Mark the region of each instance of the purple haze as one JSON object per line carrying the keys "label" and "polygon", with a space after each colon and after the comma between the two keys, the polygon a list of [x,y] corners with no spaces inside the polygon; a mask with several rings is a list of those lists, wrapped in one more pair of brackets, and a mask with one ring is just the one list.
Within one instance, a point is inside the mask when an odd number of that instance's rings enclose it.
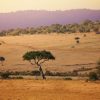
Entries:
{"label": "purple haze", "polygon": [[77,9],[79,10],[74,10],[58,11],[48,11],[42,10],[38,11],[32,10],[34,11],[30,10],[32,11],[21,11],[9,13],[0,13],[0,30],[14,28],[20,28],[33,27],[49,25],[54,24],[66,24],[75,23],[79,23],[87,19],[94,20],[100,20],[100,10],[95,10],[81,9]]}

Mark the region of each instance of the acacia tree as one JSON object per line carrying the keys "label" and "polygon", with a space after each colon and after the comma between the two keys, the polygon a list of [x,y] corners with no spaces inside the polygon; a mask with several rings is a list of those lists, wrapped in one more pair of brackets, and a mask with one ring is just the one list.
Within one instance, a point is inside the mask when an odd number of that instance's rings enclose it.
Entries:
{"label": "acacia tree", "polygon": [[47,51],[43,50],[45,51],[33,51],[27,52],[23,55],[23,59],[28,61],[33,65],[37,65],[39,68],[39,70],[41,74],[43,79],[46,79],[44,72],[43,74],[42,64],[47,61],[51,60],[55,60],[55,58],[52,54],[51,52]]}
{"label": "acacia tree", "polygon": [[0,61],[2,66],[3,66],[3,61],[4,63],[5,59],[4,57],[0,57]]}

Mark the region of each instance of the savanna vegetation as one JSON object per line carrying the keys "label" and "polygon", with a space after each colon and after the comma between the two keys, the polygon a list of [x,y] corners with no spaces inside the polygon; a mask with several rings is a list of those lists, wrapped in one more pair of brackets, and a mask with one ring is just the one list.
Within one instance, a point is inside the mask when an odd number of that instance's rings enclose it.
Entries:
{"label": "savanna vegetation", "polygon": [[43,50],[45,51],[32,51],[25,53],[25,56],[24,54],[23,59],[29,61],[33,66],[34,64],[37,65],[39,68],[39,70],[41,74],[43,79],[47,79],[46,78],[41,65],[47,61],[52,60],[56,59],[55,58],[52,54],[51,52],[47,51]]}
{"label": "savanna vegetation", "polygon": [[[38,100],[49,100],[47,99],[56,100],[66,100],[66,98],[69,100],[100,100],[100,85],[98,79],[100,79],[100,59],[96,64],[96,62],[100,56],[100,40],[99,33],[100,23],[94,22],[90,25],[91,24],[79,24],[75,26],[70,24],[71,25],[63,25],[55,24],[50,26],[37,28],[15,29],[10,30],[1,32],[1,36],[9,35],[13,35],[13,36],[5,37],[0,37],[0,56],[1,54],[0,63],[1,61],[0,68],[0,100]],[[82,34],[63,34],[66,33],[73,33],[75,32],[88,32],[86,35],[86,33]],[[15,38],[14,35],[20,35],[22,34],[42,34],[42,35],[33,35],[17,36]],[[41,33],[58,33],[53,35],[48,34],[47,36]],[[79,27],[80,25],[84,25],[85,29]],[[93,27],[88,30],[87,29],[87,28],[92,26],[94,26]],[[43,79],[48,79],[46,80],[41,80],[41,75]],[[59,33],[64,33],[62,34],[56,35],[58,34]],[[94,28],[95,25],[95,27],[99,27],[98,28]],[[48,31],[49,27],[51,29]],[[90,32],[91,32],[91,34],[87,34]],[[52,62],[51,60],[56,60]],[[97,34],[93,34],[96,32]],[[63,31],[61,30],[64,29]],[[68,30],[65,29],[70,29]],[[93,81],[92,83],[90,82]]]}
{"label": "savanna vegetation", "polygon": [[89,80],[95,81],[100,79],[100,58],[97,63],[96,71],[93,71],[89,73]]}
{"label": "savanna vegetation", "polygon": [[96,21],[86,20],[82,23],[78,24],[79,23],[69,24],[63,25],[57,24],[53,24],[49,26],[34,27],[30,27],[23,29],[19,28],[15,29],[4,30],[0,32],[0,36],[13,35],[13,36],[17,35],[30,34],[46,34],[50,33],[48,34],[53,33],[59,33],[57,34],[61,33],[65,34],[63,33],[78,33],[76,32],[85,33],[94,32],[99,33],[100,31],[100,21],[98,20]]}
{"label": "savanna vegetation", "polygon": [[[81,35],[77,35],[71,34],[75,36],[71,37],[73,39],[72,43],[67,45],[67,41],[65,46],[64,47],[66,46],[66,48],[64,52],[68,49],[67,47],[76,48],[76,52],[77,51],[77,47],[80,46],[81,49],[81,45],[88,44],[88,45],[92,44],[92,39],[91,42],[86,40],[90,37],[86,33],[93,32],[97,32],[95,33],[100,34],[100,20],[96,21],[87,20],[82,23],[67,24],[65,25],[55,24],[48,26],[34,27],[22,29],[20,28],[14,29],[4,30],[0,32],[0,36],[12,35],[14,36],[18,35],[22,35],[27,34],[25,35],[32,34],[52,34],[50,33],[64,34],[66,35],[65,33],[84,33],[81,37]],[[36,51],[38,49],[34,49],[36,50],[34,51],[27,52],[23,55],[23,59],[28,61],[31,65],[39,67],[38,68],[38,70],[18,72],[4,72],[0,74],[2,78],[9,78],[9,76],[14,75],[41,75],[43,79],[46,79],[45,75],[46,76],[76,76],[89,77],[90,80],[95,80],[99,79],[100,75],[100,62],[97,63],[97,68],[96,66],[93,68],[87,68],[83,66],[84,67],[77,69],[72,70],[74,71],[67,71],[63,72],[48,70],[42,71],[45,69],[42,69],[42,64],[46,62],[47,61],[51,60],[55,60],[55,58],[52,54],[51,52],[47,51]],[[32,40],[32,44],[30,44],[31,42],[28,44],[27,43],[28,47],[26,44],[14,42],[16,43],[12,46],[22,46],[26,48],[26,47],[30,50],[31,49],[33,49],[33,47],[31,46],[35,45],[36,47],[38,46],[34,44],[38,41],[35,41],[33,44],[33,37]],[[1,49],[4,45],[6,49],[6,46],[10,46],[13,45],[9,43],[9,45],[6,43],[5,45],[6,38],[3,42],[1,38],[1,44],[0,42],[1,47]],[[5,58],[4,57],[0,57],[0,61],[2,66],[4,65]],[[54,38],[52,44],[50,39],[50,43],[51,48],[54,42]],[[100,40],[96,41],[93,42],[95,43],[93,44],[98,45],[97,42]],[[64,40],[60,40],[60,41],[57,45],[62,41]],[[80,73],[83,72],[87,72],[83,74]],[[22,51],[20,55],[24,52],[25,51]],[[94,71],[93,72],[88,72],[92,70]],[[17,60],[20,59],[19,56]],[[41,43],[38,45],[41,46]],[[94,37],[92,38],[96,40]],[[65,39],[64,42],[62,43],[65,43]],[[48,50],[48,48],[45,48],[46,49]],[[85,40],[85,42],[82,41]],[[43,41],[42,41],[43,43],[45,42]],[[67,58],[66,62],[68,60]],[[48,40],[47,38],[47,40],[46,43]],[[78,44],[80,45],[76,45],[77,44]],[[94,48],[95,50],[95,45]],[[44,49],[43,47],[42,50]],[[21,48],[19,51],[20,52]],[[28,41],[30,41],[29,39]],[[48,45],[46,46],[48,47]],[[70,34],[67,34],[68,35]],[[34,38],[35,40],[35,37]],[[22,39],[21,40],[22,42]],[[19,45],[20,44],[22,45]],[[44,47],[44,44],[43,45]],[[74,52],[73,53],[74,55]]]}

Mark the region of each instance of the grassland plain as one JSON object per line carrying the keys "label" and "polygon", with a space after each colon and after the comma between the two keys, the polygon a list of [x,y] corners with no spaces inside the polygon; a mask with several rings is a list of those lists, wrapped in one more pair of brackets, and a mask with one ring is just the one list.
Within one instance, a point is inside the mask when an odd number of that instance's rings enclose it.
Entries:
{"label": "grassland plain", "polygon": [[[100,56],[100,35],[97,35],[93,33],[88,34],[88,32],[86,37],[85,38],[83,34],[78,33],[78,34],[63,34],[56,35],[58,34],[44,35],[30,35],[16,36],[12,36],[0,37],[0,44],[1,42],[0,49],[0,56],[4,56],[6,59],[4,66],[0,66],[0,71],[8,70],[9,71],[24,71],[37,69],[37,67],[35,66],[30,65],[29,62],[23,61],[22,57],[23,55],[26,51],[35,50],[48,50],[52,52],[56,58],[56,59],[57,60],[48,62],[43,65],[44,70],[56,71],[60,71],[61,72],[73,70],[78,68],[77,64],[81,64],[96,63]],[[63,80],[59,79],[59,80],[54,79],[42,80],[27,79],[19,80],[13,79],[15,80],[0,80],[0,100],[100,100],[100,82],[86,82],[78,80],[69,80],[71,81]],[[80,43],[76,45],[75,37],[78,37],[76,36],[80,37]],[[66,66],[68,65],[73,65],[71,66]],[[76,66],[72,66],[75,65],[76,63]]]}
{"label": "grassland plain", "polygon": [[[56,35],[58,34],[54,34],[48,35],[50,34],[44,35],[30,35],[16,36],[12,36],[0,37],[0,43],[2,43],[2,45],[0,45],[0,55],[5,57],[6,59],[4,66],[1,66],[0,64],[0,70],[6,70],[13,71],[11,70],[18,71],[31,70],[36,69],[36,66],[34,66],[32,67],[29,62],[23,61],[22,57],[25,52],[32,50],[47,50],[51,51],[56,58],[56,60],[55,61],[51,61],[44,64],[43,67],[45,70],[60,71],[69,71],[77,68],[79,66],[66,66],[68,65],[81,64],[96,63],[100,56],[100,35],[96,35],[95,33],[87,33],[87,35],[85,38],[83,34],[78,33],[76,34],[63,34]],[[75,37],[78,37],[76,36],[80,37],[80,43],[78,44],[76,44]]]}

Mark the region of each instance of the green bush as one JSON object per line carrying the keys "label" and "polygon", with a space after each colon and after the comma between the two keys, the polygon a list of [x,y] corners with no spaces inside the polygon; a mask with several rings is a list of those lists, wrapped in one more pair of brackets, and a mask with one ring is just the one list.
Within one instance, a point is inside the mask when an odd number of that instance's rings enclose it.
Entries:
{"label": "green bush", "polygon": [[99,79],[98,78],[97,73],[93,72],[90,72],[89,75],[89,80],[95,81]]}
{"label": "green bush", "polygon": [[10,73],[9,72],[5,72],[1,74],[1,78],[3,79],[7,79],[11,77],[9,77],[10,75]]}

